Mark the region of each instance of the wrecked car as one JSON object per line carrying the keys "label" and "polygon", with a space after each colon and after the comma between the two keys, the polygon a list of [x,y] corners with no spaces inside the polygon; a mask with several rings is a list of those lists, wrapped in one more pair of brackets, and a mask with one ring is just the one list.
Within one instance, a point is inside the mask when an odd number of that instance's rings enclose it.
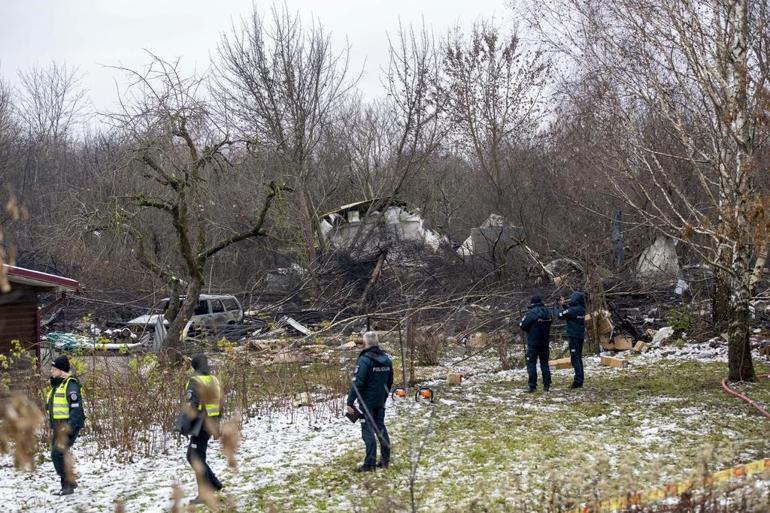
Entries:
{"label": "wrecked car", "polygon": [[[242,323],[244,316],[243,309],[238,299],[231,295],[215,295],[201,294],[190,321],[196,325],[217,325]],[[128,321],[126,325],[139,327],[154,326],[160,318],[164,317],[170,303],[170,298],[164,298],[161,302],[162,313],[142,315]],[[169,321],[164,318],[164,325],[168,327]]]}

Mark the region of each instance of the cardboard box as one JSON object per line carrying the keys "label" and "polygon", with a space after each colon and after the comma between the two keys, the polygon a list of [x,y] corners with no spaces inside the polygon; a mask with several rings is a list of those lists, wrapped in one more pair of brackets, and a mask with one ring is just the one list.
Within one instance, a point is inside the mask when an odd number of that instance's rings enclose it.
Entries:
{"label": "cardboard box", "polygon": [[629,337],[621,335],[613,337],[613,343],[615,350],[619,351],[624,350],[631,350],[633,347],[633,340]]}
{"label": "cardboard box", "polygon": [[611,321],[611,313],[605,310],[600,310],[585,315],[584,320],[585,320],[586,330],[590,333],[592,333],[594,328],[594,322],[597,332],[600,334],[607,334],[611,333],[613,329],[613,325]]}
{"label": "cardboard box", "polygon": [[462,382],[463,375],[461,373],[457,372],[449,372],[447,376],[447,383],[450,385],[460,385]]}
{"label": "cardboard box", "polygon": [[637,341],[636,345],[633,347],[633,351],[638,353],[642,353],[646,352],[649,348],[649,345],[643,341],[639,340],[641,341]]}
{"label": "cardboard box", "polygon": [[548,365],[553,369],[563,369],[572,368],[572,366],[570,358],[560,358],[562,359],[550,360]]}
{"label": "cardboard box", "polygon": [[608,335],[602,335],[599,337],[599,341],[600,347],[604,350],[615,350],[615,346],[612,340],[611,341]]}
{"label": "cardboard box", "polygon": [[625,360],[618,358],[607,356],[601,356],[601,364],[607,366],[619,368],[625,368],[628,362]]}

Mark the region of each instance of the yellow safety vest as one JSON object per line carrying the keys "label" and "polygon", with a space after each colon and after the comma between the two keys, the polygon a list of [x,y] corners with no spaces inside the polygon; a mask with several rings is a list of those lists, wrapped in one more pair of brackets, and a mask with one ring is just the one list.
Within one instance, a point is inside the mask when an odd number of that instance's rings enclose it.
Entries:
{"label": "yellow safety vest", "polygon": [[[53,418],[55,420],[67,420],[70,416],[69,402],[67,398],[67,388],[70,381],[74,381],[77,382],[77,379],[69,376],[65,381],[58,386],[54,392],[53,386],[49,390],[46,401],[47,406],[50,402]],[[51,404],[51,396],[53,393],[53,401]]]}
{"label": "yellow safety vest", "polygon": [[[206,399],[212,401],[207,403],[203,404],[200,391],[201,387],[199,387],[196,391],[199,397],[198,411],[203,411],[205,407],[207,417],[218,417],[220,414],[220,404],[221,390],[219,382],[215,376],[209,375],[196,375],[191,378],[191,381],[195,381],[205,388],[207,395]],[[189,389],[190,382],[189,380],[185,389]]]}

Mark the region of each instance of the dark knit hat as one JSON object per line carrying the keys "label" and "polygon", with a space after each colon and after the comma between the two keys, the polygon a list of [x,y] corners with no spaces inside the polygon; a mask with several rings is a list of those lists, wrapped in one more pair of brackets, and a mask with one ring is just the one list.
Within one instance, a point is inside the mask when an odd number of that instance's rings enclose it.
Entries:
{"label": "dark knit hat", "polygon": [[534,305],[539,304],[540,304],[543,302],[541,297],[538,295],[533,295],[530,300],[530,304]]}
{"label": "dark knit hat", "polygon": [[69,373],[70,369],[70,363],[68,358],[65,354],[56,358],[52,364],[52,367],[56,368],[64,372]]}
{"label": "dark knit hat", "polygon": [[193,356],[191,361],[191,365],[194,370],[200,372],[208,372],[209,368],[208,367],[208,361],[206,355],[202,353],[200,353]]}

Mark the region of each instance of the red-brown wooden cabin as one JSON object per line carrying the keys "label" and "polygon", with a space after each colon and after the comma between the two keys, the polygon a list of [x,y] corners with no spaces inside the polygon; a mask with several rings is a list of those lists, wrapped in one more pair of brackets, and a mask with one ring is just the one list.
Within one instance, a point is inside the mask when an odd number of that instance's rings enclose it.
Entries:
{"label": "red-brown wooden cabin", "polygon": [[4,294],[0,291],[0,354],[8,354],[11,349],[11,341],[18,340],[22,343],[23,347],[33,347],[38,360],[40,356],[40,331],[41,309],[39,305],[39,296],[46,294],[56,294],[56,300],[45,307],[49,309],[63,300],[67,293],[78,293],[81,285],[76,280],[29,269],[4,264],[4,269],[11,287],[10,292]]}

